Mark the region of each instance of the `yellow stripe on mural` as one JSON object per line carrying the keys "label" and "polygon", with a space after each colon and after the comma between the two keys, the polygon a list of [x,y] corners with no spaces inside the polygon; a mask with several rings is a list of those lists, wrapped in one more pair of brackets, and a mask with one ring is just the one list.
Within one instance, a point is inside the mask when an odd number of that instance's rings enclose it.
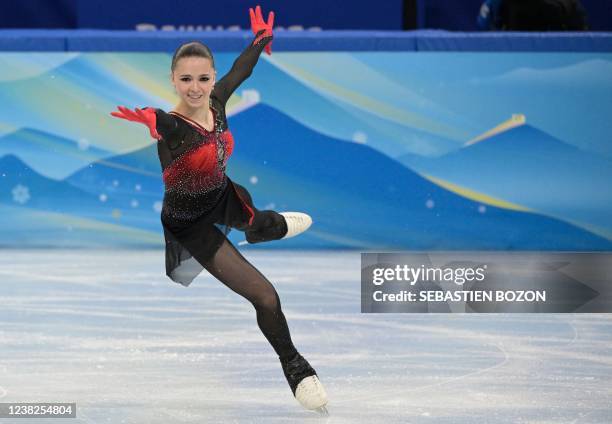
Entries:
{"label": "yellow stripe on mural", "polygon": [[334,83],[297,66],[291,65],[289,61],[283,62],[278,58],[266,58],[267,61],[306,86],[327,97],[332,97],[386,120],[406,126],[410,126],[433,133],[437,135],[453,139],[460,129],[438,120],[432,119],[418,112],[414,112],[404,108],[400,108]]}
{"label": "yellow stripe on mural", "polygon": [[470,140],[463,145],[468,146],[479,142],[491,137],[495,135],[506,131],[513,128],[526,124],[526,118],[524,114],[513,114],[510,119],[502,123],[490,130]]}
{"label": "yellow stripe on mural", "polygon": [[157,177],[161,178],[161,167],[159,173],[156,173],[147,171],[129,166],[115,163],[108,161],[104,160],[100,160],[95,163],[104,165],[113,168],[128,171],[134,173],[143,175],[157,178]]}
{"label": "yellow stripe on mural", "polygon": [[534,212],[528,208],[500,199],[495,198],[490,196],[452,183],[426,174],[419,174],[423,177],[433,183],[461,196],[481,203],[501,208],[518,211],[527,212]]}

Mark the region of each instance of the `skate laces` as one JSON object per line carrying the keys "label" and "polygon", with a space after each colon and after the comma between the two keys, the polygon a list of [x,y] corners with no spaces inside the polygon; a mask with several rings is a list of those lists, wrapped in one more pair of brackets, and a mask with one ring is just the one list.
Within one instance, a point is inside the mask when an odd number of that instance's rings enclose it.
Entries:
{"label": "skate laces", "polygon": [[295,231],[300,228],[304,227],[306,224],[306,220],[304,216],[302,215],[286,215],[285,218],[289,227],[291,227],[290,231]]}
{"label": "skate laces", "polygon": [[309,215],[299,212],[281,212],[280,215],[284,216],[287,227],[287,234],[282,238],[288,238],[293,237],[305,231],[310,227],[312,223],[312,219]]}
{"label": "skate laces", "polygon": [[303,378],[298,385],[303,392],[308,395],[320,394],[322,386],[317,376],[313,375]]}

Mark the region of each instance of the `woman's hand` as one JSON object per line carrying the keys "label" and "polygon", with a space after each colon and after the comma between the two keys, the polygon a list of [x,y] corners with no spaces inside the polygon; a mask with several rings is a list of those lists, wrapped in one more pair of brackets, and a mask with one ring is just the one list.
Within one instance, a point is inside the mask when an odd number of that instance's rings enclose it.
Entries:
{"label": "woman's hand", "polygon": [[[253,32],[257,37],[253,43],[253,44],[257,44],[262,38],[269,37],[273,37],[273,27],[275,14],[272,10],[269,13],[267,22],[264,22],[260,6],[258,5],[255,9],[249,8],[250,19],[251,23],[251,28]],[[271,55],[271,47],[272,43],[271,41],[265,46],[265,50],[268,55]]]}
{"label": "woman's hand", "polygon": [[162,138],[157,131],[156,126],[156,119],[157,121],[155,110],[150,108],[146,108],[142,109],[136,108],[133,111],[123,106],[117,106],[118,112],[111,112],[112,116],[134,122],[138,122],[144,124],[149,128],[151,137],[159,140]]}

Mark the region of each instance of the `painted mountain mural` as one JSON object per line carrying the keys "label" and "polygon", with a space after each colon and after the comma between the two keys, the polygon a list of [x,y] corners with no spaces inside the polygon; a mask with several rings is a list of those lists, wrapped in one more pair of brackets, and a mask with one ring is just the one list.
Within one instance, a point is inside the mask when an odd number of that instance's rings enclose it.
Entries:
{"label": "painted mountain mural", "polygon": [[48,247],[87,246],[94,247],[120,245],[136,247],[156,246],[160,245],[160,236],[150,231],[145,231],[135,228],[135,216],[122,217],[121,210],[127,209],[120,199],[100,197],[75,187],[64,181],[59,181],[47,178],[30,169],[24,162],[12,155],[0,157],[0,208],[3,218],[0,222],[2,238],[1,245],[7,247]]}
{"label": "painted mountain mural", "polygon": [[[511,249],[521,244],[521,248],[538,249],[604,249],[612,247],[610,242],[573,225],[537,214],[498,208],[469,200],[435,184],[404,166],[365,145],[333,139],[308,129],[273,108],[263,105],[257,105],[234,117],[230,124],[237,141],[234,155],[230,161],[229,175],[249,188],[260,208],[308,211],[316,222],[308,235],[283,242],[284,247],[333,247],[435,249]],[[27,187],[30,198],[25,203],[33,209],[65,213],[110,224],[119,224],[143,230],[160,231],[159,218],[154,206],[161,199],[162,189],[154,144],[144,149],[93,163],[60,182],[47,179],[35,173],[13,156],[5,156],[0,164],[6,175],[2,181],[12,187]],[[0,201],[12,203],[6,194]]]}
{"label": "painted mountain mural", "polygon": [[34,128],[22,128],[0,136],[0,157],[6,155],[14,155],[20,158],[27,164],[50,178],[59,179],[64,178],[72,170],[86,165],[98,159],[112,155],[112,153],[90,145],[89,141],[84,138],[76,142],[70,139],[58,136]]}
{"label": "painted mountain mural", "polygon": [[[569,224],[537,214],[504,209],[481,204],[457,195],[429,181],[400,163],[364,145],[332,139],[307,129],[273,108],[259,104],[232,119],[231,126],[237,142],[231,170],[233,176],[235,167],[240,169],[238,181],[259,181],[255,186],[248,186],[260,204],[273,204],[277,207],[309,211],[317,224],[312,231],[322,238],[363,248],[378,246],[393,248],[431,249],[440,248],[465,249],[493,248],[500,249],[516,248],[518,239],[528,249],[551,249],[586,248],[605,249],[612,246],[610,241]],[[265,188],[257,189],[260,182],[265,184]],[[269,135],[273,127],[275,136]]]}
{"label": "painted mountain mural", "polygon": [[[611,54],[427,54],[395,52],[281,52],[261,58],[254,73],[231,98],[227,110],[237,145],[228,167],[229,175],[252,192],[259,208],[307,211],[316,221],[309,232],[297,238],[261,246],[266,248],[471,249],[610,250],[612,241],[611,143],[612,122],[604,111],[612,110]],[[143,126],[109,117],[115,105],[169,107],[177,101],[167,80],[170,57],[167,53],[0,54],[0,212],[0,246],[163,246],[160,221],[163,191],[156,148]],[[528,123],[482,134],[516,112],[526,115]],[[220,75],[228,70],[238,53],[216,54],[216,65]],[[232,240],[240,241],[243,235],[233,231]],[[24,72],[7,72],[17,64]]]}
{"label": "painted mountain mural", "polygon": [[514,203],[550,216],[558,217],[590,229],[608,238],[612,238],[612,223],[608,209],[612,202],[612,191],[609,186],[612,179],[612,161],[574,147],[530,125],[526,124],[497,134],[454,152],[432,159],[411,155],[400,158],[401,162],[421,172],[478,192]]}

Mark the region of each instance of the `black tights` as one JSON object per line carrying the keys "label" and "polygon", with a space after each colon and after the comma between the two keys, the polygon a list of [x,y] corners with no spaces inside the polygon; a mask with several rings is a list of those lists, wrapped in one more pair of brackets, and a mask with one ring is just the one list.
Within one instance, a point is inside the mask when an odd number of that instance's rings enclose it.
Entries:
{"label": "black tights", "polygon": [[[293,357],[297,352],[292,342],[286,320],[281,308],[280,300],[274,286],[252,265],[240,254],[219,228],[211,224],[195,230],[190,226],[184,227],[180,225],[173,226],[170,222],[170,231],[178,236],[180,244],[172,245],[169,266],[167,256],[167,274],[175,281],[187,286],[200,271],[196,269],[182,271],[176,265],[181,263],[184,248],[212,275],[232,290],[247,299],[255,307],[258,326],[281,359]],[[244,221],[244,215],[239,215],[235,222],[228,218],[221,219],[220,223],[245,232],[247,240],[251,243],[280,239],[287,233],[287,225],[283,216],[273,211],[259,211],[253,205],[252,198],[246,189],[238,184],[231,183],[230,190],[235,190],[241,202],[245,202],[255,214],[250,225]],[[234,204],[230,210],[242,209],[242,204]],[[234,191],[228,194],[234,195]],[[238,201],[236,196],[233,200]]]}
{"label": "black tights", "polygon": [[247,299],[255,307],[258,326],[274,349],[278,356],[282,359],[294,356],[297,352],[292,342],[286,320],[281,308],[280,300],[274,287],[258,270],[243,257],[227,238],[212,258],[203,264],[207,271],[232,290]]}

